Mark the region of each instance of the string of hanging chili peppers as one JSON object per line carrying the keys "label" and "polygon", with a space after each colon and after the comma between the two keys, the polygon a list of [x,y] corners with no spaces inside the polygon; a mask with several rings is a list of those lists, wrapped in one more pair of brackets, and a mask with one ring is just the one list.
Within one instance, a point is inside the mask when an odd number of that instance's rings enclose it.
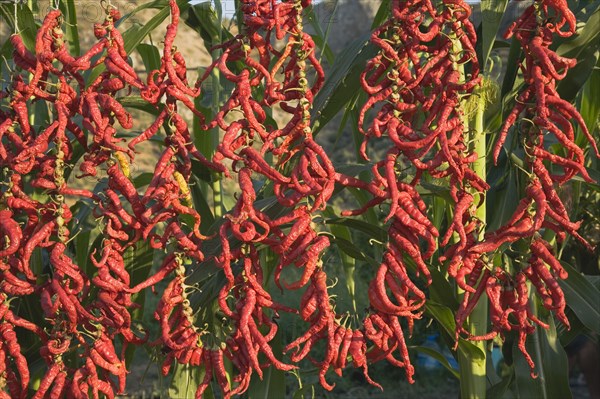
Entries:
{"label": "string of hanging chili peppers", "polygon": [[[138,90],[143,93],[152,90],[137,75],[128,61],[123,39],[115,25],[121,17],[117,9],[108,4],[104,22],[94,25],[94,33],[98,41],[83,56],[70,56],[61,26],[63,22],[61,12],[55,8],[47,14],[37,35],[35,55],[27,50],[19,35],[11,36],[15,65],[32,76],[27,81],[15,70],[9,98],[10,114],[3,113],[2,138],[0,153],[3,172],[10,180],[2,194],[2,231],[8,231],[5,240],[10,244],[2,253],[2,332],[18,372],[7,372],[7,384],[12,397],[27,397],[29,381],[28,367],[12,328],[23,327],[38,335],[43,344],[40,353],[49,366],[35,397],[70,395],[76,397],[98,396],[99,392],[114,398],[114,392],[124,393],[127,372],[124,359],[126,345],[144,343],[148,338],[132,332],[131,309],[135,307],[130,295],[152,286],[175,270],[180,273],[185,259],[204,259],[198,245],[203,237],[199,232],[200,216],[189,206],[190,153],[210,165],[190,144],[188,127],[177,112],[177,102],[190,103],[177,91],[187,69],[179,67],[177,79],[171,76],[173,67],[162,67],[160,93],[149,102],[155,106],[165,93],[169,133],[166,139],[166,149],[155,171],[153,181],[142,196],[132,183],[129,168],[136,144],[150,137],[148,131],[125,147],[119,145],[116,122],[124,129],[133,128],[133,118],[118,101],[117,94],[122,90]],[[84,274],[68,254],[70,237],[69,226],[74,218],[64,196],[90,199],[97,205],[93,214],[103,222],[104,239],[99,260],[92,255],[91,261],[97,270],[93,277]],[[173,255],[167,256],[157,274],[131,288],[129,272],[124,267],[124,252],[137,244],[146,239],[157,249],[173,248]],[[80,147],[85,153],[78,178],[97,175],[98,168],[107,167],[107,187],[101,195],[67,186],[67,172],[71,173],[74,148]],[[11,297],[34,293],[39,293],[43,310],[50,327],[45,329],[14,316],[8,305]],[[27,108],[36,102],[45,102],[53,108],[52,121],[38,132],[30,125]],[[177,6],[172,2],[174,25],[169,31],[163,65],[182,58],[170,48],[177,29]],[[45,203],[32,199],[22,180],[31,175],[30,187],[46,191],[50,200]],[[51,270],[30,270],[32,257],[49,253]],[[102,64],[106,70],[86,87],[82,73]],[[67,364],[64,354],[83,350],[84,364]],[[190,216],[195,222],[191,228],[179,221],[180,215]],[[24,229],[15,221],[17,217],[26,220]],[[159,225],[166,226],[160,236],[156,234]],[[121,342],[121,354],[116,351],[116,342]],[[3,367],[12,367],[4,356]],[[89,297],[91,286],[96,290],[93,298]]]}
{"label": "string of hanging chili peppers", "polygon": [[[416,265],[416,274],[424,276],[426,285],[432,282],[427,262],[438,249],[439,232],[427,216],[427,209],[416,188],[426,173],[430,178],[446,179],[450,185],[450,194],[455,203],[453,219],[440,243],[446,246],[454,236],[460,237],[443,255],[451,264],[460,262],[466,246],[466,237],[482,227],[473,216],[475,209],[473,190],[483,192],[488,188],[487,184],[468,167],[477,158],[477,154],[470,152],[466,143],[466,128],[461,110],[461,102],[479,82],[479,68],[474,50],[476,38],[470,19],[470,7],[462,2],[442,2],[438,4],[428,1],[393,1],[390,18],[372,33],[371,41],[379,50],[378,54],[368,61],[361,78],[362,87],[369,97],[359,114],[359,129],[365,137],[359,152],[367,159],[369,141],[387,139],[387,153],[371,167],[372,178],[368,190],[374,197],[360,209],[345,211],[341,215],[357,215],[388,202],[389,211],[384,221],[391,221],[388,231],[389,240],[380,268],[368,288],[372,312],[363,322],[369,338],[377,349],[370,354],[372,362],[386,358],[393,364],[406,369],[408,379],[412,380],[414,369],[411,364],[399,318],[405,318],[410,332],[415,319],[421,318],[426,294],[412,281],[407,268],[406,258]],[[404,171],[412,168],[415,173],[411,181],[404,181]],[[401,361],[391,357],[396,348],[400,352]],[[457,270],[451,266],[448,272],[456,278]],[[464,77],[458,66],[470,69]],[[372,112],[373,116],[365,128],[365,122]],[[427,242],[427,248],[422,250],[421,241]]]}
{"label": "string of hanging chili peppers", "polygon": [[[516,140],[525,150],[524,168],[528,175],[525,195],[508,221],[496,231],[487,234],[481,243],[469,243],[467,257],[478,263],[468,283],[471,288],[463,300],[456,316],[457,335],[462,334],[471,339],[489,339],[513,331],[519,332],[518,346],[531,368],[531,374],[535,377],[535,365],[526,348],[526,337],[535,331],[536,324],[547,329],[547,324],[536,317],[532,309],[528,280],[535,289],[545,308],[551,311],[568,328],[569,322],[565,314],[566,301],[558,280],[567,278],[567,274],[557,257],[546,233],[539,235],[541,229],[554,233],[560,243],[569,234],[591,251],[591,246],[577,231],[581,222],[571,222],[567,209],[556,189],[578,174],[588,181],[592,181],[584,165],[584,151],[575,142],[575,126],[578,125],[598,157],[598,149],[581,116],[571,104],[561,98],[557,91],[557,85],[577,61],[559,56],[550,46],[555,36],[568,37],[576,32],[576,21],[566,2],[535,1],[505,32],[505,38],[516,37],[523,49],[524,58],[519,64],[524,83],[515,100],[515,104],[503,124],[493,150],[494,161],[498,159],[512,126]],[[484,336],[472,337],[461,327],[484,291],[488,295],[492,331]],[[480,259],[491,256],[506,245],[521,241],[526,253],[513,271],[501,269],[489,270]],[[556,138],[558,150],[551,151],[548,147],[549,138]]]}
{"label": "string of hanging chili peppers", "polygon": [[[556,85],[576,62],[559,56],[549,48],[554,35],[567,37],[575,33],[575,18],[564,2],[537,1],[506,32],[521,43],[525,56],[521,68],[525,82],[493,148],[497,159],[514,122],[521,121],[515,135],[526,150],[525,165],[530,177],[524,196],[508,223],[479,240],[483,224],[475,216],[477,193],[484,194],[489,186],[469,168],[479,155],[470,150],[462,105],[480,80],[470,8],[463,1],[392,0],[390,18],[372,33],[371,41],[379,50],[360,77],[362,86],[369,98],[360,112],[359,129],[365,136],[360,152],[366,160],[371,140],[384,141],[388,147],[384,156],[372,163],[370,183],[337,172],[324,149],[313,138],[309,110],[325,79],[312,38],[304,30],[303,14],[312,1],[240,0],[244,26],[240,34],[218,46],[222,54],[193,85],[188,80],[186,62],[174,43],[181,17],[175,0],[169,0],[171,19],[166,31],[160,67],[141,79],[131,65],[117,23],[122,17],[116,8],[107,3],[104,21],[93,26],[97,42],[83,55],[71,55],[62,30],[63,18],[57,7],[47,14],[37,34],[35,53],[28,51],[18,33],[10,37],[16,67],[9,89],[0,94],[0,164],[4,179],[0,200],[0,383],[0,397],[28,397],[30,386],[29,368],[15,329],[22,328],[37,336],[46,369],[35,397],[109,397],[126,392],[126,346],[148,344],[160,347],[164,357],[161,370],[166,376],[175,362],[205,370],[195,396],[201,397],[214,378],[225,397],[245,393],[255,372],[261,379],[266,366],[291,371],[305,358],[316,364],[323,388],[334,389],[325,377],[331,368],[338,376],[350,364],[363,370],[367,382],[380,386],[369,377],[368,366],[382,359],[404,369],[410,382],[414,373],[404,335],[422,315],[426,297],[414,275],[431,284],[430,263],[435,251],[465,293],[456,318],[456,335],[475,340],[489,339],[513,330],[519,333],[518,346],[534,371],[534,365],[525,347],[526,336],[545,323],[532,312],[527,281],[532,283],[545,306],[567,325],[564,296],[557,281],[567,277],[548,240],[536,233],[542,228],[554,232],[560,241],[570,234],[587,246],[554,188],[578,174],[591,181],[584,165],[584,151],[574,143],[574,120],[599,153],[577,110],[557,94]],[[320,219],[337,185],[363,190],[373,197],[360,209],[343,211],[346,217],[386,204],[389,242],[368,293],[370,305],[360,327],[350,327],[337,312],[322,258],[330,243]],[[215,237],[220,249],[216,255],[204,256],[200,214],[193,208],[190,187],[193,160],[238,182],[237,203],[225,217]],[[191,265],[215,264],[225,277],[216,299],[220,311],[229,321],[227,326],[211,326],[194,306],[194,288],[187,283]],[[76,263],[70,245],[76,220],[69,205],[72,198],[91,202],[104,239],[89,259],[93,271]],[[426,179],[443,179],[449,184],[454,212],[442,237],[430,219],[417,187]],[[154,341],[132,325],[133,296],[168,278],[154,314],[160,325],[160,336]],[[163,127],[166,132],[163,149],[146,189],[136,187],[130,168],[140,144],[155,137]],[[203,94],[203,84],[215,68],[235,87],[213,119],[207,121],[194,106],[194,100]],[[166,253],[156,273],[133,286],[125,258],[143,244]],[[206,159],[194,145],[181,106],[198,116],[206,130],[218,127],[224,134],[212,159]],[[134,118],[118,100],[122,92],[137,93],[159,116],[138,135],[128,141],[119,134],[134,127]],[[299,310],[276,302],[265,288],[267,276],[260,252],[267,247],[278,257],[272,279],[281,290],[304,290]],[[299,317],[309,326],[279,354],[270,345],[279,330],[276,319],[282,311]],[[530,251],[514,273],[489,266],[489,261],[504,245],[523,241]],[[471,336],[463,325],[484,291],[490,303],[491,331],[483,336]],[[42,327],[16,315],[10,301],[36,293],[47,323]],[[96,177],[105,169],[102,190],[76,189],[69,183],[77,150],[84,153],[77,178]],[[277,216],[270,216],[256,205],[266,186],[285,210]],[[50,106],[50,120],[32,125],[28,110],[37,103]],[[278,107],[287,118],[280,127],[271,126],[264,109]],[[551,153],[544,141],[552,134],[564,151]],[[104,71],[86,85],[83,73],[100,66]],[[285,281],[292,264],[301,272],[296,281]],[[415,171],[407,182],[403,170]],[[324,341],[325,353],[313,349]],[[233,372],[225,370],[226,359],[232,364]]]}

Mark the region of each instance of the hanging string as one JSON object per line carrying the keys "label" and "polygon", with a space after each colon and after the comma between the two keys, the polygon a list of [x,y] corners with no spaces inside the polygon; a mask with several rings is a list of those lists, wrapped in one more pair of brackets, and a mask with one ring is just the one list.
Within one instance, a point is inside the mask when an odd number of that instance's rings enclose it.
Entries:
{"label": "hanging string", "polygon": [[108,13],[109,15],[111,9],[116,9],[116,7],[112,5],[112,1],[110,0],[101,0],[100,2],[101,6],[108,16]]}
{"label": "hanging string", "polygon": [[60,0],[54,0],[54,9],[57,10],[59,9],[60,5]]}
{"label": "hanging string", "polygon": [[18,32],[18,14],[17,5],[19,1],[20,0],[14,0],[14,34],[16,35]]}

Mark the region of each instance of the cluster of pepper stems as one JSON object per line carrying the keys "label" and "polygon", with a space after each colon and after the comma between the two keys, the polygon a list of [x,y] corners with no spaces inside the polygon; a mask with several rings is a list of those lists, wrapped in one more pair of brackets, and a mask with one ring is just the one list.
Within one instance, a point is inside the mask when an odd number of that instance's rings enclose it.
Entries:
{"label": "cluster of pepper stems", "polygon": [[[468,116],[462,113],[464,102],[481,82],[475,50],[476,37],[468,5],[461,0],[392,0],[390,18],[373,32],[370,40],[379,50],[360,77],[368,99],[360,111],[359,129],[365,136],[360,152],[366,160],[370,141],[385,142],[386,154],[372,164],[370,182],[337,172],[324,149],[313,139],[310,110],[325,78],[313,40],[303,29],[303,12],[312,1],[241,0],[243,32],[215,48],[221,53],[194,84],[188,83],[186,63],[174,44],[180,17],[175,0],[170,0],[171,20],[167,28],[160,67],[141,79],[132,67],[116,23],[121,17],[116,8],[107,7],[104,22],[94,25],[95,44],[83,55],[72,56],[65,41],[60,10],[49,11],[37,33],[35,54],[27,50],[19,34],[12,35],[13,59],[20,72],[14,72],[9,89],[1,93],[0,162],[5,179],[0,198],[0,335],[0,398],[27,398],[32,379],[15,328],[27,330],[41,342],[40,353],[47,366],[34,398],[113,396],[125,392],[127,372],[125,355],[128,345],[154,344],[164,355],[161,371],[167,376],[174,362],[204,369],[204,376],[195,393],[200,398],[215,379],[225,398],[247,391],[254,372],[260,378],[268,365],[290,372],[307,358],[319,369],[320,384],[330,391],[334,386],[325,379],[330,368],[339,375],[349,364],[362,369],[367,382],[380,386],[368,376],[368,366],[382,359],[404,369],[410,382],[414,375],[405,338],[423,312],[427,294],[419,287],[431,284],[431,261],[435,253],[464,293],[456,318],[456,336],[478,341],[517,330],[519,346],[533,370],[534,365],[524,345],[536,325],[548,326],[533,313],[527,282],[531,282],[546,307],[567,325],[564,296],[556,280],[567,278],[548,241],[537,232],[544,227],[563,240],[568,233],[584,243],[554,187],[579,174],[591,181],[584,167],[584,153],[574,142],[574,119],[598,151],[578,112],[557,94],[556,85],[575,61],[560,57],[549,48],[553,35],[568,36],[575,32],[575,19],[563,1],[536,1],[508,30],[522,43],[524,86],[500,133],[493,155],[498,158],[511,125],[522,120],[518,135],[525,149],[529,180],[525,195],[511,218],[498,230],[481,235],[486,225],[476,217],[477,202],[489,187],[471,168],[478,156],[469,145]],[[374,207],[386,208],[389,240],[368,292],[370,304],[360,326],[349,326],[336,310],[322,256],[331,243],[321,221],[336,186],[366,191],[372,198],[359,209],[342,211],[343,216],[356,216]],[[236,178],[239,189],[235,206],[224,217],[216,235],[220,251],[208,260],[202,251],[201,217],[192,204],[190,186],[193,160],[226,178]],[[231,326],[226,332],[201,324],[190,298],[189,265],[215,264],[226,279],[215,300]],[[90,265],[78,265],[69,250],[73,234],[72,200],[91,201],[103,237],[100,249],[90,254]],[[417,189],[423,179],[444,180],[448,185],[454,211],[442,238],[427,213],[427,207]],[[155,311],[161,335],[155,340],[133,326],[131,312],[138,306],[131,298],[170,277]],[[150,182],[143,191],[133,183],[130,168],[138,145],[156,136],[162,127],[166,132],[163,149]],[[125,264],[126,252],[144,243],[167,253],[156,273],[134,285]],[[207,122],[193,104],[214,71],[235,86],[213,118]],[[123,93],[137,93],[159,115],[142,133],[127,141],[117,132],[134,128],[134,119],[118,100]],[[206,131],[217,128],[224,133],[211,160],[197,150],[180,107],[193,111]],[[280,311],[299,316],[307,325],[305,332],[283,348],[290,361],[281,360],[270,344],[277,334]],[[299,310],[275,301],[266,288],[268,281],[260,252],[267,247],[277,256],[273,282],[282,290],[304,290]],[[490,305],[491,333],[473,337],[463,325],[485,291]],[[39,297],[46,324],[41,327],[15,314],[10,301],[34,294]],[[517,272],[493,267],[490,258],[518,241],[528,247]],[[78,151],[85,153],[75,180],[106,172],[101,192],[70,187],[72,164]],[[267,181],[283,211],[273,217],[257,208],[258,188]],[[51,108],[52,121],[36,129],[29,121],[29,109],[38,102]],[[544,137],[552,133],[568,155],[557,156],[544,148]],[[277,108],[287,117],[281,127],[268,125],[266,108]],[[283,281],[282,274],[293,265],[301,271],[296,281]],[[86,86],[83,72],[102,67],[98,77]],[[407,169],[415,171],[411,181],[404,181]],[[225,358],[234,368],[226,371]],[[315,348],[322,340],[325,350]]]}

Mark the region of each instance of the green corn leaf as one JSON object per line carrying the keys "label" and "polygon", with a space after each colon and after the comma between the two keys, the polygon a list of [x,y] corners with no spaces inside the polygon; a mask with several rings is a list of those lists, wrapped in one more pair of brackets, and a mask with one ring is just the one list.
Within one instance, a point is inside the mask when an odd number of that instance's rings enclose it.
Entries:
{"label": "green corn leaf", "polygon": [[379,242],[387,242],[387,232],[383,229],[377,226],[367,222],[360,220],[356,219],[344,218],[332,218],[330,219],[326,219],[325,223],[329,225],[340,225],[348,227],[352,229],[360,231],[364,233],[371,239],[373,239]]}
{"label": "green corn leaf", "polygon": [[139,96],[132,96],[120,97],[116,99],[126,108],[131,108],[143,111],[151,115],[158,116],[162,109],[162,105],[158,107],[158,108],[150,104]]}
{"label": "green corn leaf", "polygon": [[374,29],[380,26],[390,15],[391,0],[382,0],[374,19],[373,23],[372,24],[371,29]]}
{"label": "green corn leaf", "polygon": [[195,397],[196,389],[201,383],[205,373],[203,368],[186,365],[181,364],[175,361],[173,364],[173,376],[168,389],[168,397],[173,398],[191,398]]}
{"label": "green corn leaf", "polygon": [[459,373],[452,367],[445,356],[440,352],[434,349],[428,347],[420,346],[409,346],[409,349],[429,356],[435,359],[452,374],[455,378],[459,379],[460,377]]}
{"label": "green corn leaf", "polygon": [[[252,379],[248,392],[248,398],[261,399],[282,398],[286,397],[286,373],[283,371],[278,369],[271,365],[271,366],[263,370],[263,377],[262,381],[257,378]],[[270,341],[270,345],[274,353],[279,354],[283,352],[283,346],[280,332]]]}
{"label": "green corn leaf", "polygon": [[[135,286],[148,278],[153,263],[154,255],[154,251],[147,241],[142,242],[140,241],[134,246],[130,246],[126,249],[123,257],[125,270],[128,272],[131,278],[131,286]],[[144,291],[132,295],[132,301],[140,306],[131,310],[131,315],[134,325],[136,320],[142,320],[144,311],[146,292]],[[130,365],[133,360],[137,345],[131,345],[126,348],[125,356],[126,364]]]}
{"label": "green corn leaf", "polygon": [[[356,266],[355,258],[345,252],[338,247],[340,259],[341,259],[345,275],[346,283],[349,295],[353,305],[353,308],[356,312],[355,283],[354,274]],[[348,242],[352,242],[352,238],[350,230],[347,226],[338,225],[334,224],[330,224],[329,227],[331,232],[336,239],[340,238]],[[329,207],[325,213],[325,217],[335,217],[335,212]]]}
{"label": "green corn leaf", "polygon": [[313,128],[314,134],[318,133],[353,97],[357,92],[361,90],[359,77],[365,66],[367,60],[376,54],[376,49],[369,41],[369,35],[364,35],[353,42],[342,51],[337,57],[328,78],[325,82],[322,89],[316,96],[311,113],[314,127]]}
{"label": "green corn leaf", "polygon": [[373,258],[359,249],[350,241],[346,239],[339,237],[335,237],[334,242],[337,245],[338,249],[350,257],[357,260],[363,261],[369,264],[375,268],[378,268],[380,264]]}
{"label": "green corn leaf", "polygon": [[327,37],[329,32],[329,28],[333,20],[335,12],[337,9],[337,0],[334,6],[334,11],[333,15],[329,16],[328,26],[327,27],[326,32],[324,32],[314,11],[315,7],[313,6],[309,7],[306,11],[306,18],[316,33],[311,36],[314,41],[316,46],[319,48],[329,64],[332,65],[335,59],[335,55],[330,47],[327,42]]}
{"label": "green corn leaf", "polygon": [[528,336],[526,343],[526,349],[531,356],[535,364],[536,379],[531,378],[529,365],[517,346],[517,338],[513,344],[512,349],[515,368],[515,389],[517,398],[563,398],[567,399],[572,397],[569,387],[568,374],[568,363],[566,354],[557,338],[556,331],[552,317],[548,317],[545,321],[550,325],[550,330],[544,330],[538,327],[534,333]]}
{"label": "green corn leaf", "polygon": [[68,42],[70,50],[71,55],[76,56],[80,55],[80,42],[78,30],[77,15],[75,5],[75,1],[63,1],[59,3],[59,7],[62,12],[64,16],[65,22],[65,36]]}
{"label": "green corn leaf", "polygon": [[480,39],[482,51],[481,53],[480,62],[483,70],[487,70],[486,65],[496,38],[502,18],[508,4],[508,0],[481,0],[482,28],[482,35]]}
{"label": "green corn leaf", "polygon": [[146,71],[156,70],[160,68],[161,61],[161,57],[158,48],[152,44],[140,43],[136,49],[141,57]]}
{"label": "green corn leaf", "polygon": [[0,5],[0,20],[6,21],[6,22],[11,33],[16,30],[17,32],[22,38],[26,48],[32,52],[35,53],[36,36],[38,28],[31,10],[28,6],[21,3],[17,5],[16,16],[16,21],[15,18],[15,11],[14,4],[11,0],[10,4],[5,3]]}
{"label": "green corn leaf", "polygon": [[598,305],[598,301],[600,297],[600,290],[596,287],[579,272],[566,262],[560,262],[568,273],[569,277],[565,280],[559,280],[559,284],[563,290],[567,304],[586,327],[595,332],[600,334],[600,309]]}
{"label": "green corn leaf", "polygon": [[[430,300],[425,304],[425,310],[426,314],[433,318],[439,324],[443,331],[453,337],[455,333],[455,326],[454,315],[451,309],[446,306]],[[464,353],[468,357],[477,361],[485,361],[485,356],[481,349],[479,348],[471,342],[467,341],[462,338],[459,338],[458,346],[458,350]]]}

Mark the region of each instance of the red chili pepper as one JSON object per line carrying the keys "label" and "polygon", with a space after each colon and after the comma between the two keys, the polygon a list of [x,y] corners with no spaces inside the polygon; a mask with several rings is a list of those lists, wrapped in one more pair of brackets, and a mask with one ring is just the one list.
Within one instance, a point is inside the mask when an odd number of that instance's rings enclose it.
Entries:
{"label": "red chili pepper", "polygon": [[203,395],[205,391],[208,387],[213,376],[213,360],[212,350],[206,349],[203,354],[203,357],[205,373],[203,380],[197,388],[195,395],[195,399],[202,399]]}
{"label": "red chili pepper", "polygon": [[46,393],[50,388],[61,371],[63,367],[62,363],[54,363],[48,370],[42,379],[38,388],[36,392],[31,399],[40,399],[44,397]]}
{"label": "red chili pepper", "polygon": [[20,378],[20,393],[18,397],[23,399],[27,397],[29,381],[30,377],[28,364],[25,357],[21,354],[21,348],[18,342],[16,334],[11,326],[7,323],[2,323],[0,326],[0,335],[2,335],[6,349],[13,360]]}

